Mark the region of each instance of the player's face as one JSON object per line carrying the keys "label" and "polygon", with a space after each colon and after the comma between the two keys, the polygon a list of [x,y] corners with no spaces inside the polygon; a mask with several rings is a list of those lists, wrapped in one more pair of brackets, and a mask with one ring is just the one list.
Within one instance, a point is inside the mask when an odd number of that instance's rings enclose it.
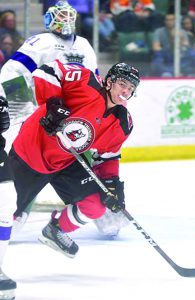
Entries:
{"label": "player's face", "polygon": [[55,27],[55,31],[60,33],[64,34],[65,31],[67,33],[65,34],[70,34],[74,33],[75,29],[75,17],[76,17],[75,13],[69,10],[66,10],[62,11],[62,10],[58,12],[58,13],[55,17],[56,26]]}
{"label": "player's face", "polygon": [[59,22],[67,24],[67,23],[69,24],[70,22],[70,24],[74,23],[74,17],[75,17],[73,13],[68,11],[60,11],[56,17],[56,21]]}
{"label": "player's face", "polygon": [[108,99],[108,103],[110,107],[112,107],[116,105],[121,105],[126,106],[128,98],[130,98],[135,90],[135,85],[128,81],[129,80],[121,79],[116,79],[118,80],[114,83],[110,82],[110,78],[108,78],[107,84],[109,89],[110,88],[111,88],[110,91],[112,99]]}

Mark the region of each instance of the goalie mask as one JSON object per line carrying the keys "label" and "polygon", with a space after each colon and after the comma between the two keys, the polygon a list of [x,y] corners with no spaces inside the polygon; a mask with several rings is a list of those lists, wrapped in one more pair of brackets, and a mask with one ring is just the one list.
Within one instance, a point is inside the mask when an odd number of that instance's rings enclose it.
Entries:
{"label": "goalie mask", "polygon": [[69,36],[75,33],[75,25],[77,13],[75,9],[71,6],[69,5],[67,1],[59,1],[55,4],[56,5],[49,8],[44,17],[44,21],[46,29],[48,29],[52,32],[53,32],[63,37]]}
{"label": "goalie mask", "polygon": [[123,62],[119,63],[118,63],[112,66],[105,77],[105,84],[107,84],[107,80],[110,76],[112,84],[113,83],[116,82],[117,79],[123,79],[127,80],[133,84],[134,84],[136,88],[138,86],[140,81],[139,74],[138,70]]}

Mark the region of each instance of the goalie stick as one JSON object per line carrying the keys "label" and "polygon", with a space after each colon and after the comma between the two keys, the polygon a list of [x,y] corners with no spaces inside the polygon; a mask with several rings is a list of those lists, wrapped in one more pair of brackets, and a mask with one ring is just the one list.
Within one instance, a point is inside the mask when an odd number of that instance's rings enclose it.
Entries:
{"label": "goalie stick", "polygon": [[[134,225],[137,230],[141,232],[141,233],[149,243],[167,262],[178,274],[184,277],[195,277],[195,269],[182,267],[176,264],[161,248],[147,233],[126,209],[125,209],[121,211],[123,212],[123,213],[130,222]],[[85,161],[82,157],[74,148],[68,140],[63,134],[62,132],[57,132],[56,134],[65,146],[74,156],[77,160],[89,174],[100,187],[108,196],[112,194],[101,181],[92,170]]]}

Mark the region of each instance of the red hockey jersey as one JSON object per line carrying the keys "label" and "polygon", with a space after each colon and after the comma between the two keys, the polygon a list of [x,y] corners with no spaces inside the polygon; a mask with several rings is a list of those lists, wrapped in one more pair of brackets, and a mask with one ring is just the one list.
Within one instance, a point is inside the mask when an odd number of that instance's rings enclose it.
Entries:
{"label": "red hockey jersey", "polygon": [[[118,105],[108,111],[106,109],[106,93],[105,89],[101,84],[98,77],[92,72],[84,67],[72,64],[62,64],[58,60],[44,65],[34,72],[35,92],[37,101],[40,106],[24,123],[20,131],[13,144],[15,152],[33,169],[41,173],[49,174],[65,168],[72,163],[75,159],[62,144],[56,136],[48,136],[44,129],[39,123],[40,118],[46,115],[46,104],[47,99],[54,96],[63,98],[65,106],[69,108],[71,112],[70,117],[64,120],[64,128],[63,133],[69,140],[74,148],[80,153],[90,150],[92,151],[95,164],[106,162],[110,163],[103,163],[104,167],[109,166],[111,161],[117,161],[120,155],[120,149],[124,141],[126,140],[132,129],[132,120],[130,115],[125,107]],[[118,168],[114,167],[115,173]]]}

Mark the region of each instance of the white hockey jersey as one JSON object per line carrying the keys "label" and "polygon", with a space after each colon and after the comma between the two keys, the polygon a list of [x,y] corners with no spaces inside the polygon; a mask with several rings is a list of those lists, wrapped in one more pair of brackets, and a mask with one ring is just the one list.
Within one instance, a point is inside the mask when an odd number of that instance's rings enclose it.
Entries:
{"label": "white hockey jersey", "polygon": [[72,62],[76,62],[83,65],[91,70],[97,74],[98,72],[97,65],[97,61],[95,53],[88,41],[84,38],[76,35],[73,40],[65,40],[56,35],[52,33],[40,33],[42,34],[35,35],[27,39],[24,43],[2,68],[0,76],[0,82],[2,83],[9,80],[20,76],[24,76],[29,87],[33,85],[31,73],[36,69],[45,63],[58,59],[63,63]]}

